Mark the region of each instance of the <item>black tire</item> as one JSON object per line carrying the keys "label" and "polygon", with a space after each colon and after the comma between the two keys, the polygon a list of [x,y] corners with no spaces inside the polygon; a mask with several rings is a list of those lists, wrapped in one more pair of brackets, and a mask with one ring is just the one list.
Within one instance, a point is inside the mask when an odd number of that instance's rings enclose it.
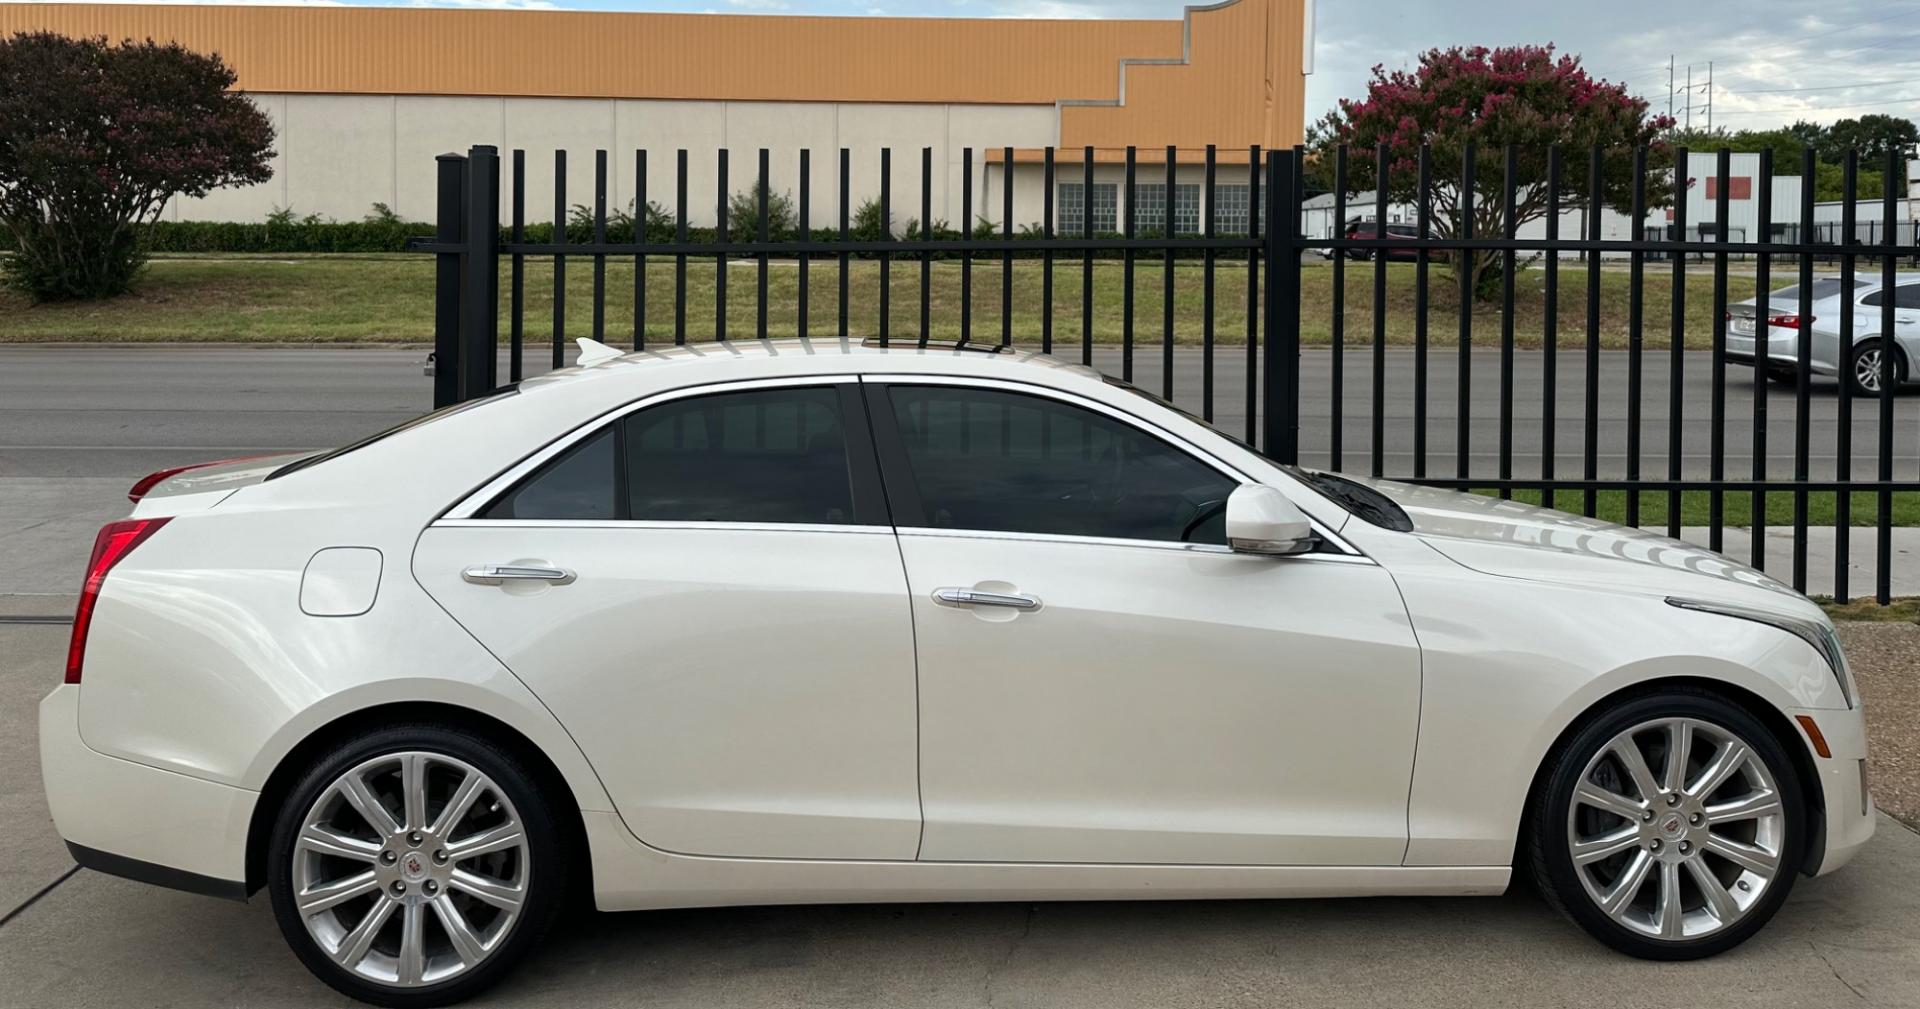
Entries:
{"label": "black tire", "polygon": [[[532,772],[513,753],[467,728],[435,723],[408,723],[372,730],[346,740],[327,752],[288,794],[277,812],[267,851],[267,887],[277,921],[293,952],[315,976],[341,993],[370,1004],[391,1007],[428,1007],[449,1005],[470,998],[497,983],[543,939],[568,897],[569,877],[565,838],[553,809]],[[295,846],[311,808],[344,773],[372,759],[405,752],[421,752],[462,762],[490,777],[518,817],[526,838],[526,895],[517,918],[509,922],[496,948],[477,964],[443,982],[405,988],[364,978],[335,962],[310,934],[295,901]],[[453,899],[452,883],[443,896]]]}
{"label": "black tire", "polygon": [[[1877,351],[1884,345],[1880,339],[1871,339],[1856,343],[1849,358],[1845,381],[1851,382],[1853,398],[1869,397],[1878,398],[1879,391],[1866,385],[1861,379],[1857,371],[1858,358],[1868,350]],[[1893,388],[1897,391],[1908,379],[1908,365],[1903,353],[1896,347],[1893,352],[1894,380]]]}
{"label": "black tire", "polygon": [[[1626,699],[1589,717],[1549,757],[1527,815],[1523,853],[1532,884],[1546,902],[1604,944],[1627,955],[1650,960],[1689,960],[1713,956],[1742,943],[1764,926],[1786,900],[1803,861],[1806,832],[1802,785],[1795,766],[1774,734],[1745,709],[1705,690],[1677,687]],[[1661,718],[1687,718],[1709,723],[1743,740],[1766,767],[1776,785],[1784,836],[1777,870],[1760,895],[1732,924],[1693,939],[1665,939],[1648,936],[1612,919],[1587,893],[1570,852],[1568,833],[1574,790],[1590,761],[1618,735],[1644,723]]]}

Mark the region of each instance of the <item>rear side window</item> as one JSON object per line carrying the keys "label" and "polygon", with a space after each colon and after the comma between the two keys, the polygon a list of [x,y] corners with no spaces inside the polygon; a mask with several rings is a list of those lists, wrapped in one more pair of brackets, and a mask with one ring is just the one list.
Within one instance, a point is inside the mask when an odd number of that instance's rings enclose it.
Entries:
{"label": "rear side window", "polygon": [[636,520],[848,524],[854,522],[854,497],[839,395],[834,387],[795,387],[739,392],[678,400],[638,412],[624,420],[629,517]]}
{"label": "rear side window", "polygon": [[496,500],[481,513],[480,517],[494,519],[608,520],[618,517],[615,435],[612,428],[604,428],[551,461]]}
{"label": "rear side window", "polygon": [[855,496],[840,391],[833,387],[785,387],[684,398],[641,410],[605,426],[516,484],[479,513],[481,518],[568,521],[603,520],[855,524]]}
{"label": "rear side window", "polygon": [[[1920,308],[1920,284],[1900,285],[1894,289],[1894,305],[1899,308]],[[1880,306],[1884,304],[1884,291],[1875,291],[1862,299],[1861,304],[1868,306]]]}

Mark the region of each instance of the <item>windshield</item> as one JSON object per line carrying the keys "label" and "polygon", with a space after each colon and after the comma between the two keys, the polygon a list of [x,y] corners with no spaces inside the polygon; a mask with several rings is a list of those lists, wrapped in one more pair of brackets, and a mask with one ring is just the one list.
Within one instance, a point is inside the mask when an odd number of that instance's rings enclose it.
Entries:
{"label": "windshield", "polygon": [[296,460],[275,470],[264,479],[269,481],[342,456],[402,432],[416,428],[487,403],[499,401],[518,391],[518,382],[498,387],[470,400],[444,407],[406,421],[377,433],[340,447]]}

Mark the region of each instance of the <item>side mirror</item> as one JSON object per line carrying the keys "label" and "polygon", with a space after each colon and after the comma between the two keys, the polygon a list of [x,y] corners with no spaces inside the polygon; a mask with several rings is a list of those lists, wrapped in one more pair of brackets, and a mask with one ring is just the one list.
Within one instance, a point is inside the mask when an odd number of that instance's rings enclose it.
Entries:
{"label": "side mirror", "polygon": [[1235,489],[1227,500],[1225,521],[1227,541],[1235,552],[1269,555],[1294,555],[1311,551],[1318,542],[1307,516],[1277,488],[1259,484],[1245,484]]}

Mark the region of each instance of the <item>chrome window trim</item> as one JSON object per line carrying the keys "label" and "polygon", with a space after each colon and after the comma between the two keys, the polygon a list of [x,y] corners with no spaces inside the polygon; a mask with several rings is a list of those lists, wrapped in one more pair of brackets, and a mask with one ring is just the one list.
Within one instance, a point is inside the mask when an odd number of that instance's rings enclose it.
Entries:
{"label": "chrome window trim", "polygon": [[[510,467],[463,498],[431,524],[438,526],[456,520],[491,526],[530,522],[541,525],[637,527],[646,523],[611,520],[479,520],[474,515],[501,493],[540,466],[611,423],[646,408],[689,397],[790,386],[833,386],[859,382],[858,374],[848,373],[735,380],[663,390],[591,418]],[[698,527],[725,525],[750,526],[779,524],[751,523],[692,523]]]}
{"label": "chrome window trim", "polygon": [[[1119,547],[1158,550],[1178,553],[1229,556],[1257,556],[1252,554],[1242,554],[1225,545],[1055,534],[925,527],[897,527],[896,532],[903,537],[974,539]],[[1289,561],[1324,561],[1378,566],[1376,561],[1361,554],[1304,553],[1273,558]],[[1313,523],[1317,533],[1322,531],[1318,523]]]}
{"label": "chrome window trim", "polygon": [[[1039,396],[1087,409],[1128,425],[1174,447],[1240,484],[1265,484],[1184,437],[1131,412],[1057,387],[1011,379],[953,375],[879,372],[860,374],[861,381],[889,385],[945,385],[990,389]],[[1191,550],[1212,545],[1176,543],[1170,541],[1023,533],[992,530],[935,529],[924,527],[895,527],[902,533],[960,533],[985,537],[1142,546]],[[1372,563],[1365,554],[1308,514],[1314,532],[1345,555]],[[1314,553],[1295,555],[1299,558],[1327,558],[1341,555]],[[1230,547],[1218,546],[1220,552],[1231,552]]]}
{"label": "chrome window trim", "polygon": [[691,531],[798,532],[845,534],[892,535],[893,527],[885,525],[860,525],[846,524],[708,521],[686,520],[592,520],[443,518],[433,523],[435,528],[551,528]]}

